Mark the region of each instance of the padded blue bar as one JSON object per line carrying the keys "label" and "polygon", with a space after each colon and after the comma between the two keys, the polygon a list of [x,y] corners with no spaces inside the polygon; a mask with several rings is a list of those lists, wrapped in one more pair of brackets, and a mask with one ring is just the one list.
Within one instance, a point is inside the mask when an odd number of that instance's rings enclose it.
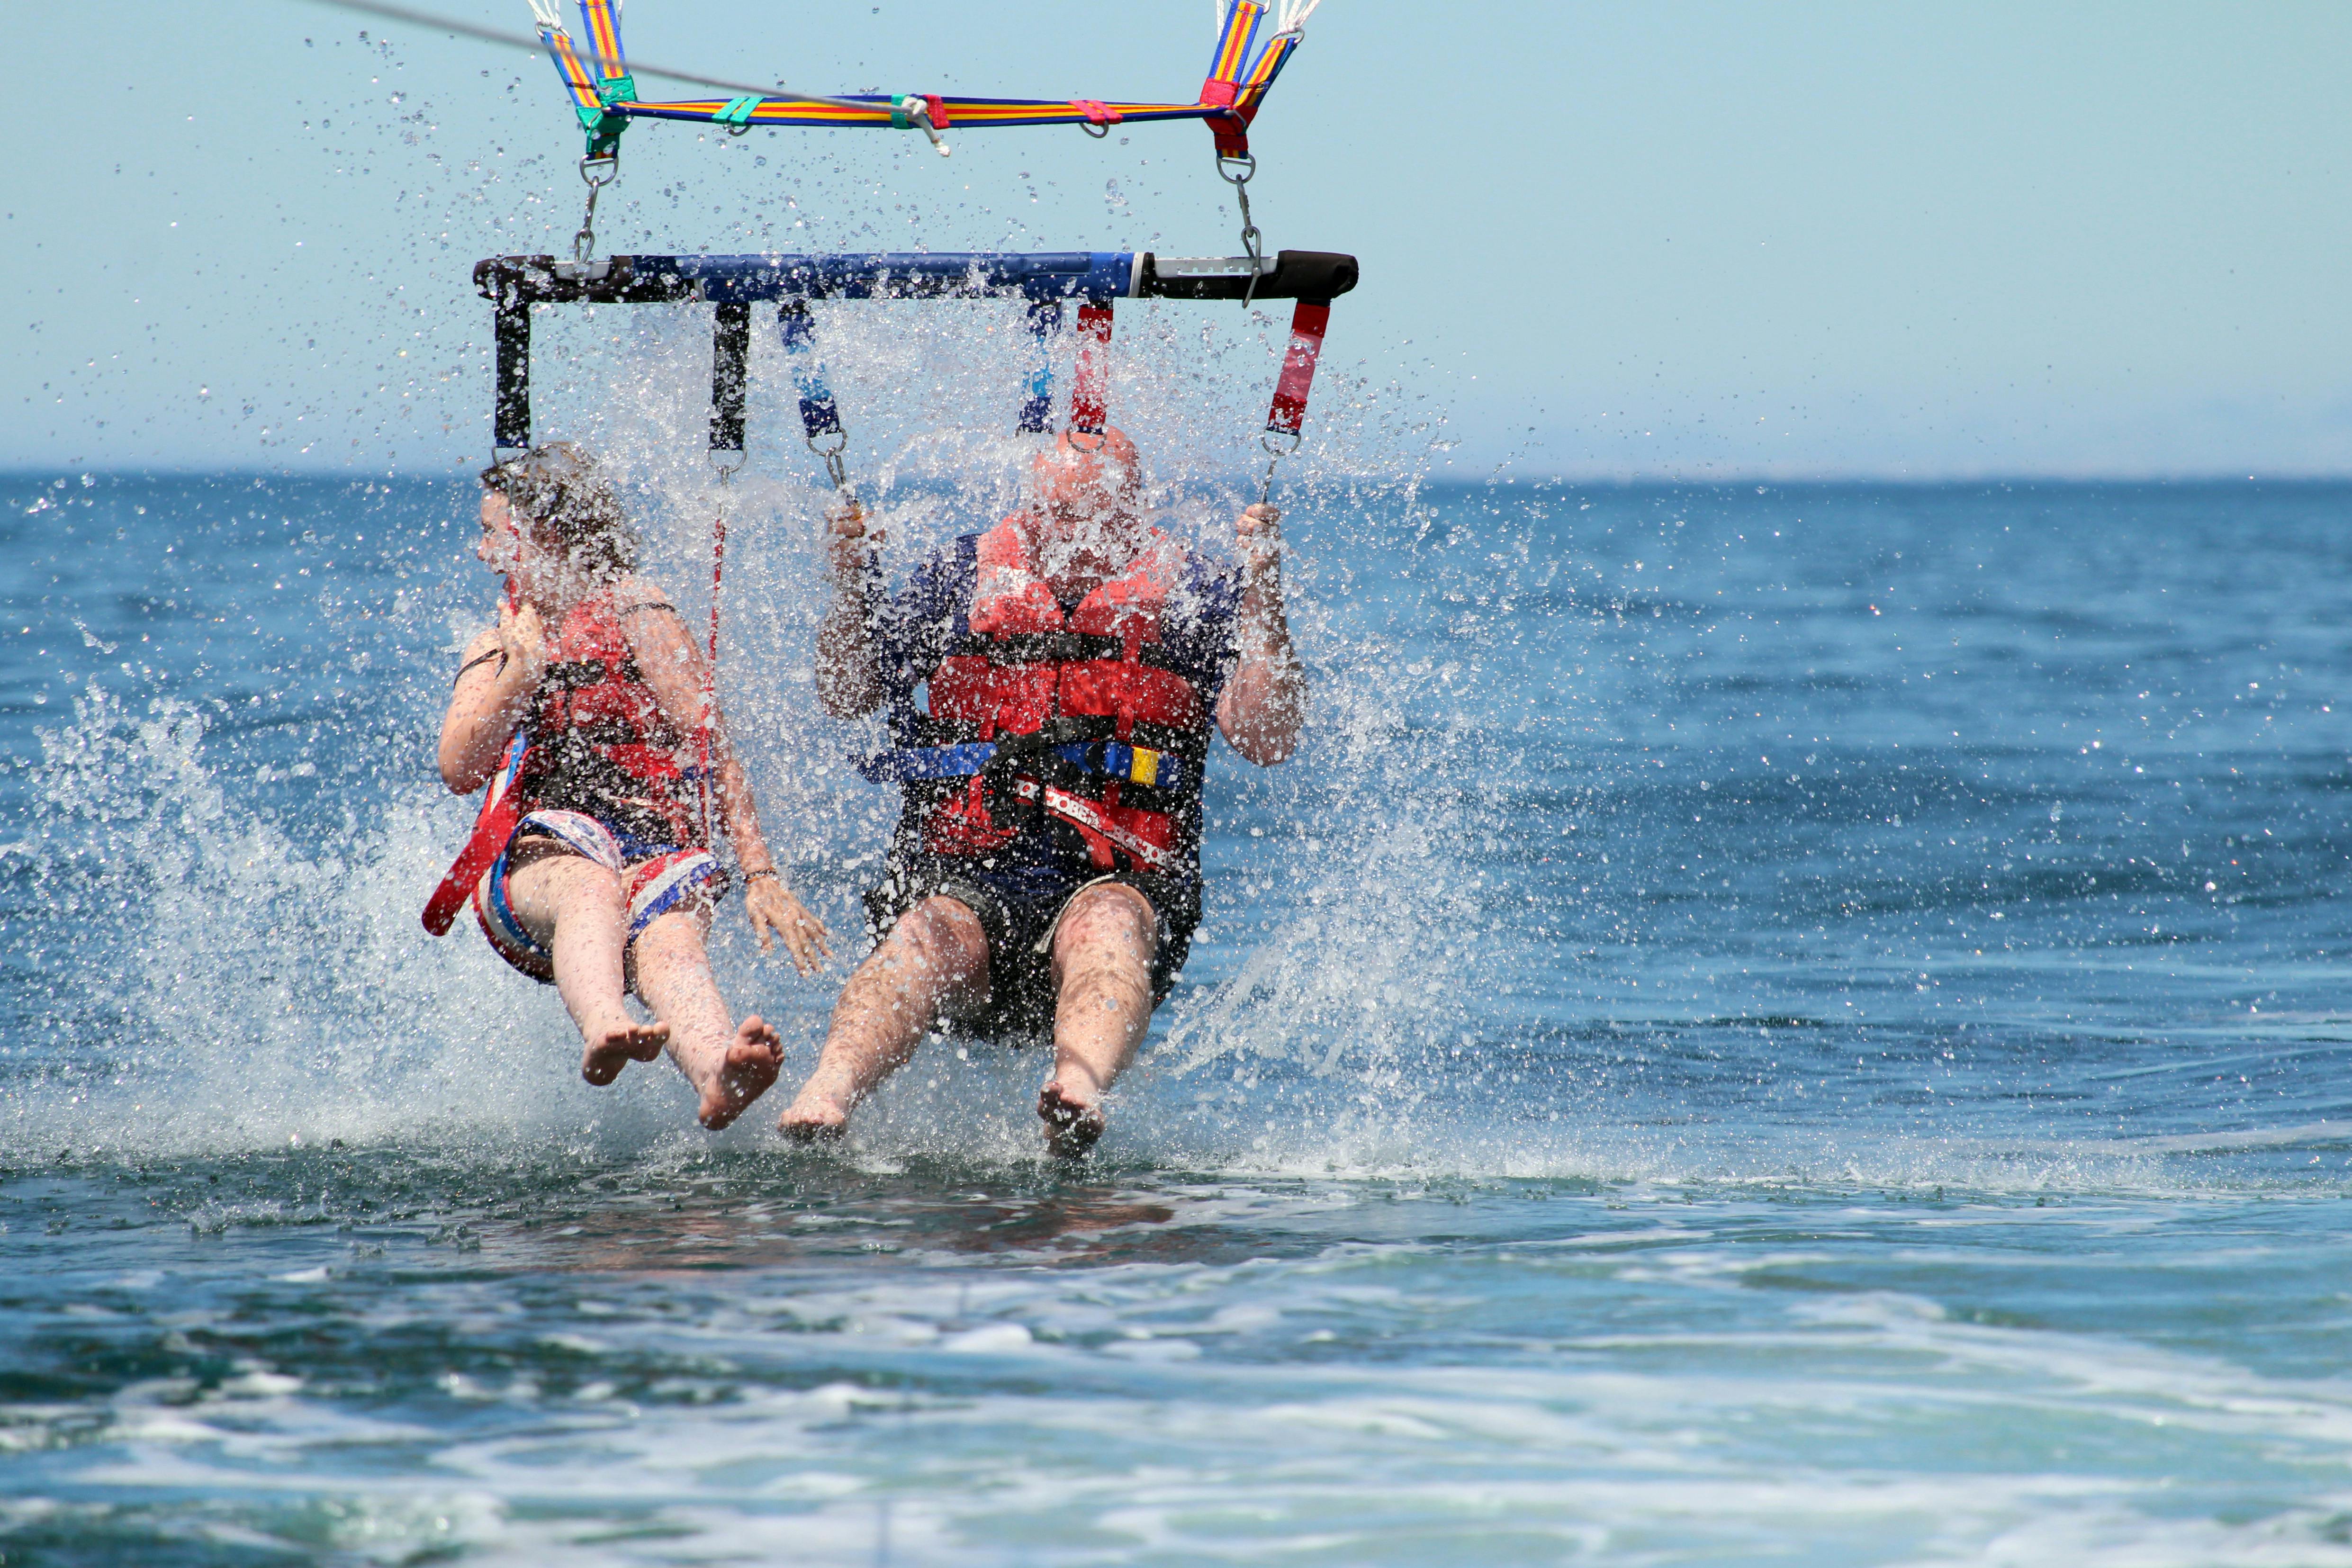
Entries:
{"label": "padded blue bar", "polygon": [[700,297],[709,302],[764,300],[791,298],[881,299],[1019,294],[1034,300],[1129,297],[1136,271],[1134,253],[966,253],[944,252],[723,256],[699,255],[635,258],[641,270],[658,259],[659,269],[698,285]]}

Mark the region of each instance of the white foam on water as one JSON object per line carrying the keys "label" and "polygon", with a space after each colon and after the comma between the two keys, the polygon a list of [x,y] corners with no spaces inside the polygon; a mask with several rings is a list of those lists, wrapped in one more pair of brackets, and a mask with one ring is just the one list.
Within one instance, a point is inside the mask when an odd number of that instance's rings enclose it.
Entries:
{"label": "white foam on water", "polygon": [[[2352,1383],[2271,1377],[2226,1362],[2095,1335],[1969,1322],[1903,1291],[1823,1298],[1724,1289],[1739,1322],[1587,1333],[1565,1317],[1538,1342],[1517,1336],[1444,1365],[1360,1354],[1361,1345],[1409,1338],[1471,1306],[1428,1247],[1361,1249],[1286,1262],[849,1277],[768,1303],[694,1296],[617,1326],[678,1371],[634,1402],[591,1384],[558,1399],[523,1378],[468,1386],[485,1413],[459,1437],[346,1415],[278,1383],[126,1394],[118,1421],[69,1469],[77,1485],[205,1497],[212,1516],[262,1541],[334,1512],[339,1544],[387,1558],[441,1545],[495,1562],[554,1551],[591,1565],[787,1556],[797,1562],[1256,1560],[1313,1552],[1346,1561],[1517,1562],[1570,1550],[1611,1560],[1683,1561],[1777,1553],[1801,1541],[1814,1560],[1889,1563],[2039,1562],[2058,1549],[2086,1563],[2342,1563]],[[1656,1247],[1549,1265],[1655,1293]],[[1319,1360],[1298,1351],[1337,1328],[1350,1352]],[[946,1352],[912,1382],[905,1357]]]}

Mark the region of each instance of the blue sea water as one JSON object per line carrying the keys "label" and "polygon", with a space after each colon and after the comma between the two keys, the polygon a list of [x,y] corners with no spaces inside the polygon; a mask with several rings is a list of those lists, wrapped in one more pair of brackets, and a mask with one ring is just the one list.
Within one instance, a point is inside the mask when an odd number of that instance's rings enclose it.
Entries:
{"label": "blue sea water", "polygon": [[[467,816],[431,784],[430,737],[457,645],[488,609],[457,482],[47,475],[0,480],[0,1561],[15,1563],[2352,1563],[2352,1043],[2346,881],[2352,487],[2266,485],[1623,488],[1308,484],[1286,494],[1316,731],[1297,763],[1261,774],[1221,751],[1212,780],[1209,919],[1095,1162],[1064,1172],[1036,1151],[1034,1058],[950,1039],[931,1044],[835,1153],[782,1146],[764,1105],[712,1138],[666,1066],[589,1089],[556,999],[501,968],[468,930],[436,943],[415,919]],[[847,937],[890,804],[846,768],[861,732],[811,717],[814,498],[776,479],[745,487],[730,552],[725,693],[775,837],[817,909]],[[843,970],[799,981],[727,921],[716,954],[730,995],[779,1021],[803,1073]],[[704,491],[653,489],[656,570],[699,616]],[[983,516],[912,482],[884,496],[906,550]],[[1230,497],[1171,498],[1204,531]]]}

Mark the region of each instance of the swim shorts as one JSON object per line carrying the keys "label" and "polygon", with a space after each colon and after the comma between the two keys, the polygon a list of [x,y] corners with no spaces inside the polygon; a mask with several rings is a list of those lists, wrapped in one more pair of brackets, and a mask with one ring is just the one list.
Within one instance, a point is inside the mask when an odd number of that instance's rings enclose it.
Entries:
{"label": "swim shorts", "polygon": [[530,937],[511,909],[507,886],[513,849],[523,839],[554,840],[564,850],[604,867],[621,879],[631,916],[625,941],[633,943],[656,918],[687,905],[690,898],[723,892],[727,879],[710,851],[642,841],[592,816],[565,810],[542,810],[524,816],[475,889],[472,906],[489,945],[512,967],[544,984],[553,983],[552,954]]}
{"label": "swim shorts", "polygon": [[1122,872],[1087,878],[1056,879],[1034,891],[992,883],[951,862],[925,856],[910,863],[893,857],[882,882],[866,893],[869,935],[877,945],[908,910],[934,894],[965,903],[980,921],[989,945],[990,1001],[980,1012],[949,1020],[956,1026],[982,1037],[1013,1045],[1051,1040],[1059,994],[1053,976],[1052,945],[1062,917],[1082,891],[1109,882],[1132,887],[1145,897],[1155,912],[1158,937],[1151,973],[1154,1006],[1166,1000],[1189,954],[1189,944],[1202,914],[1197,882]]}

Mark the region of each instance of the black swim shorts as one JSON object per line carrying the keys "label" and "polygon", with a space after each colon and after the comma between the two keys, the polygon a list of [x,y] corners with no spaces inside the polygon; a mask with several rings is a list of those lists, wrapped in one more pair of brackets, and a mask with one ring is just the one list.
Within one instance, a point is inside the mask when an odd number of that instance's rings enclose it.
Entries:
{"label": "black swim shorts", "polygon": [[989,946],[991,1000],[981,1013],[950,1020],[955,1026],[982,1037],[1014,1045],[1051,1041],[1058,996],[1052,974],[1051,937],[1068,905],[1085,889],[1106,882],[1130,886],[1144,896],[1155,912],[1158,940],[1151,974],[1154,1006],[1165,1000],[1188,956],[1191,938],[1201,919],[1200,889],[1197,881],[1121,872],[1075,877],[1039,896],[1024,896],[990,884],[959,863],[928,856],[908,860],[893,856],[882,882],[866,892],[869,935],[877,946],[907,911],[931,896],[950,897],[968,906],[980,921]]}

